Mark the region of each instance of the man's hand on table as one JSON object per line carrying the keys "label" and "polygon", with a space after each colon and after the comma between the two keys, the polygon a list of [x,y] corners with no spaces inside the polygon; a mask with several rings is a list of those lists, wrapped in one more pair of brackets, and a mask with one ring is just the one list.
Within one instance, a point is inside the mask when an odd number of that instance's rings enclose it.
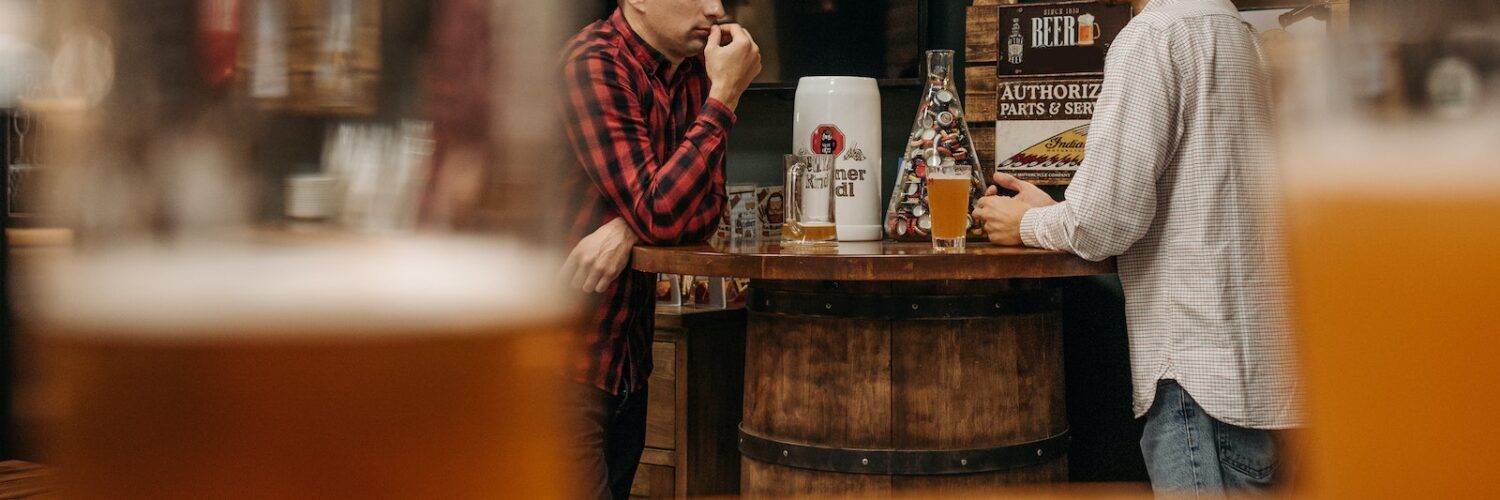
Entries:
{"label": "man's hand on table", "polygon": [[736,108],[741,95],[762,69],[760,50],[747,30],[736,24],[726,24],[712,26],[704,52],[705,58],[705,70],[711,82],[709,97],[718,100],[732,110]]}
{"label": "man's hand on table", "polygon": [[631,250],[639,239],[622,218],[615,218],[583,239],[574,247],[562,269],[562,278],[571,280],[571,286],[584,292],[603,293],[615,279],[619,277],[629,260]]}
{"label": "man's hand on table", "polygon": [[[986,196],[980,199],[972,215],[984,224],[984,229],[990,241],[997,244],[1015,246],[1021,246],[1020,223],[1028,209],[1056,204],[1054,199],[1035,185],[1018,179],[1011,175],[998,172],[993,175],[994,184],[987,189]],[[1017,192],[1015,196],[999,196],[997,186]]]}

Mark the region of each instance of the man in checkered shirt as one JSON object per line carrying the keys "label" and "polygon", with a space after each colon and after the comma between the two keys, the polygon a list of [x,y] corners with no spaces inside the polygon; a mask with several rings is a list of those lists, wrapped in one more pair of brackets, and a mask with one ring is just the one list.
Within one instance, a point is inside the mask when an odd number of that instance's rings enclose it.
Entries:
{"label": "man in checkered shirt", "polygon": [[999,173],[995,183],[1017,194],[982,198],[975,211],[993,242],[1068,251],[1094,261],[1116,256],[1125,293],[1136,415],[1146,417],[1141,446],[1155,490],[1213,492],[1228,489],[1265,489],[1278,483],[1280,431],[1302,425],[1301,384],[1297,376],[1287,311],[1287,279],[1281,249],[1269,126],[1268,81],[1256,32],[1242,20],[1230,0],[1134,0],[1138,14],[1116,38],[1107,56],[1103,86],[1088,135],[1085,158],[1060,203],[1033,185]]}
{"label": "man in checkered shirt", "polygon": [[654,311],[654,275],[624,269],[634,244],[667,245],[701,241],[715,230],[726,199],[723,160],[740,96],[761,69],[759,49],[748,32],[738,25],[718,22],[726,15],[721,0],[623,0],[609,17],[585,27],[569,41],[562,53],[563,112],[576,168],[569,169],[565,187],[574,206],[570,235],[574,246],[561,274],[577,288],[596,295],[570,366],[572,407],[567,415],[572,453],[581,472],[582,492],[586,498],[627,498],[644,445]]}

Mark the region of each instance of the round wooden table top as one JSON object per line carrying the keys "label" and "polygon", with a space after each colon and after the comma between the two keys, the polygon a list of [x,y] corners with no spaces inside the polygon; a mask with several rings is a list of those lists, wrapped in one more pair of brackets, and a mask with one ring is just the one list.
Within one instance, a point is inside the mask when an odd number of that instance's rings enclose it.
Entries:
{"label": "round wooden table top", "polygon": [[637,246],[633,251],[632,267],[640,271],[660,273],[773,280],[906,281],[1007,279],[1016,278],[1055,278],[1115,273],[1114,259],[1094,263],[1071,254],[1038,249],[1000,246],[987,243],[970,243],[964,254],[934,253],[930,242],[910,243],[887,241],[872,242],[842,242],[836,247],[809,248],[767,243],[736,245],[701,244],[672,247]]}

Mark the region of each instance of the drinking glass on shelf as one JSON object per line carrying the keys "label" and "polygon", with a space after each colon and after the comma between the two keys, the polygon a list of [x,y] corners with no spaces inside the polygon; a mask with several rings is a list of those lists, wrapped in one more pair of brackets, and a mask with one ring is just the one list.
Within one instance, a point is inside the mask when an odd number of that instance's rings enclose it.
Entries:
{"label": "drinking glass on shelf", "polygon": [[969,164],[948,164],[928,167],[926,186],[931,219],[931,232],[933,247],[936,252],[959,253],[965,250],[966,231],[969,226],[969,206],[972,170]]}
{"label": "drinking glass on shelf", "polygon": [[837,244],[836,212],[834,191],[836,155],[824,154],[808,155],[786,155],[784,159],[786,172],[784,189],[786,208],[782,232],[782,244],[809,246],[831,246]]}

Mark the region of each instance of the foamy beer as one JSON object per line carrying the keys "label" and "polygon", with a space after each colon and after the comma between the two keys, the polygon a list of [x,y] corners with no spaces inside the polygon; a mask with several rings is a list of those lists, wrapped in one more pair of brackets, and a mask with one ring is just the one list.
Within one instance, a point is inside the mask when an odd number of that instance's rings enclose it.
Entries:
{"label": "foamy beer", "polygon": [[[1500,493],[1495,455],[1500,435],[1489,426],[1500,412],[1500,326],[1500,144],[1500,121],[1493,116],[1441,121],[1391,120],[1376,114],[1363,115],[1337,108],[1332,112],[1315,108],[1309,119],[1323,119],[1317,126],[1290,135],[1283,169],[1296,314],[1309,395],[1310,419],[1304,494],[1310,497],[1381,498],[1492,497]],[[1309,106],[1334,99],[1322,95]]]}
{"label": "foamy beer", "polygon": [[1079,45],[1086,46],[1094,45],[1096,39],[1100,36],[1100,27],[1092,14],[1085,13],[1078,16],[1079,38]]}
{"label": "foamy beer", "polygon": [[564,335],[570,312],[535,254],[491,241],[445,240],[441,241],[366,241],[255,247],[121,250],[60,260],[33,270],[40,317],[25,330],[24,414],[40,425],[33,437],[47,463],[57,467],[65,498],[558,498],[570,496],[562,482],[557,394]]}
{"label": "foamy beer", "polygon": [[929,207],[931,212],[931,236],[935,250],[960,252],[964,251],[966,234],[969,223],[969,205],[972,182],[970,165],[940,165],[929,167],[926,183]]}

